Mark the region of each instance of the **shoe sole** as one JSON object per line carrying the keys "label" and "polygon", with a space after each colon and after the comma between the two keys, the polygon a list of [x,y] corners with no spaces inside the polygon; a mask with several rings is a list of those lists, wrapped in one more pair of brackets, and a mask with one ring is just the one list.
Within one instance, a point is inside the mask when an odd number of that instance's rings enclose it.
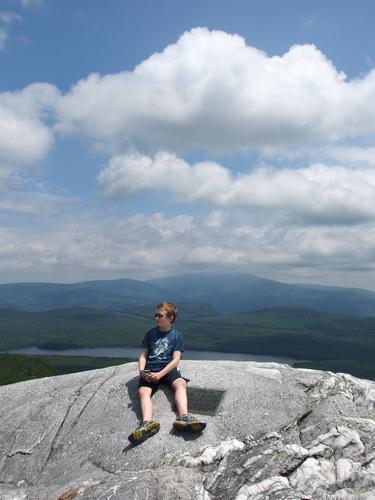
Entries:
{"label": "shoe sole", "polygon": [[136,429],[133,433],[129,435],[128,440],[133,444],[139,444],[143,442],[154,435],[159,432],[160,426],[159,424],[155,423],[151,424],[148,430]]}
{"label": "shoe sole", "polygon": [[174,430],[175,429],[180,431],[195,432],[199,432],[203,431],[206,427],[206,423],[204,422],[196,422],[190,423],[181,421],[177,421],[173,423]]}

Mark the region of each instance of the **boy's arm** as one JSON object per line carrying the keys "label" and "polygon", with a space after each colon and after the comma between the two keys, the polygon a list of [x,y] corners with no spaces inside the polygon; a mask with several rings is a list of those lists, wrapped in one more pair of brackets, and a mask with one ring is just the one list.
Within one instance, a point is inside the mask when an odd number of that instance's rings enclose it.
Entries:
{"label": "boy's arm", "polygon": [[147,348],[143,348],[141,352],[138,360],[139,370],[140,376],[146,380],[148,380],[148,376],[149,378],[148,374],[146,379],[145,375],[146,375],[144,371],[146,364],[147,360],[148,350]]}
{"label": "boy's arm", "polygon": [[173,354],[172,359],[161,371],[152,373],[151,374],[149,378],[151,382],[156,382],[168,373],[173,369],[177,367],[181,358],[181,351],[174,351]]}
{"label": "boy's arm", "polygon": [[139,371],[140,371],[144,370],[147,360],[148,350],[147,348],[143,348],[140,353],[138,362],[139,366]]}

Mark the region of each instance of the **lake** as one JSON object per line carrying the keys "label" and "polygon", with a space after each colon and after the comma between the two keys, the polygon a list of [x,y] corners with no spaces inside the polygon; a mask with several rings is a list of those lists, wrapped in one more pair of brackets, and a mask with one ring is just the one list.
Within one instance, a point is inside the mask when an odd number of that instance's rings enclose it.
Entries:
{"label": "lake", "polygon": [[[110,348],[88,348],[61,350],[44,350],[34,347],[18,349],[7,352],[17,354],[38,355],[79,356],[102,357],[117,357],[138,358],[140,352],[140,348],[120,348],[116,347]],[[203,351],[185,350],[183,354],[183,359],[188,360],[221,360],[244,361],[269,362],[285,363],[291,365],[297,360],[285,357],[280,357],[239,353],[228,353],[209,351]]]}

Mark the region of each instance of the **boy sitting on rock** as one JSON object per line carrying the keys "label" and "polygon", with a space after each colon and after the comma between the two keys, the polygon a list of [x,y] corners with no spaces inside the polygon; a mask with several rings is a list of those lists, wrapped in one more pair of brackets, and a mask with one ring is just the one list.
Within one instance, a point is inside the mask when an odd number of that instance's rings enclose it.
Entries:
{"label": "boy sitting on rock", "polygon": [[172,326],[177,316],[177,308],[173,303],[163,302],[157,306],[155,317],[157,326],[147,332],[142,343],[142,350],[139,357],[139,370],[140,376],[138,394],[143,419],[128,438],[134,444],[138,444],[159,431],[160,425],[153,418],[153,408],[151,397],[162,384],[167,384],[174,390],[175,400],[178,416],[173,424],[174,429],[180,431],[186,431],[201,432],[207,425],[187,412],[187,384],[189,380],[182,377],[178,365],[181,358],[181,354],[184,350],[182,334]]}

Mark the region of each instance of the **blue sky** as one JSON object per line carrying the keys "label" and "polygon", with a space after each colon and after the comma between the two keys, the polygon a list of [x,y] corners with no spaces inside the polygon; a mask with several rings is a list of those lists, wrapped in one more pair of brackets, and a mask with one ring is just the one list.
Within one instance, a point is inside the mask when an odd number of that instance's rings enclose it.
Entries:
{"label": "blue sky", "polygon": [[0,282],[31,281],[70,281],[126,277],[141,279],[186,272],[240,270],[283,281],[365,287],[375,291],[375,142],[375,47],[373,41],[374,2],[366,1],[203,1],[160,1],[0,0]]}

